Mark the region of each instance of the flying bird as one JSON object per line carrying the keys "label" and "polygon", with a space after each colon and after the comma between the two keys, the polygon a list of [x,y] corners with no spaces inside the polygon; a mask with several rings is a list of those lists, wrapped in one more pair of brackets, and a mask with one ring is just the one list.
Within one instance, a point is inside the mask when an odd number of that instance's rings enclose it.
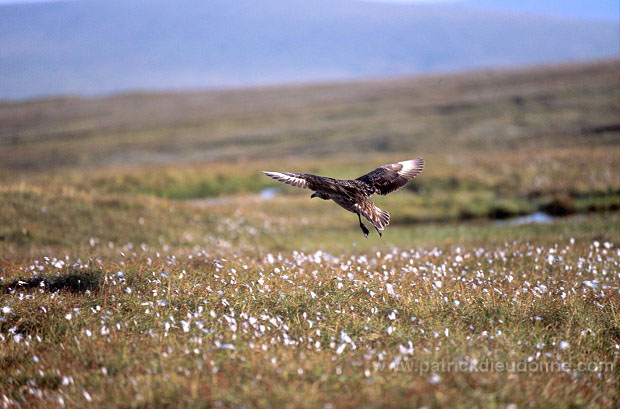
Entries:
{"label": "flying bird", "polygon": [[390,164],[384,165],[354,180],[342,180],[310,174],[289,172],[276,172],[262,171],[268,176],[281,182],[301,188],[313,190],[312,198],[318,197],[324,200],[332,200],[345,209],[358,215],[359,225],[367,239],[369,231],[362,222],[361,216],[365,217],[375,228],[380,236],[390,220],[389,213],[377,207],[369,197],[373,194],[386,195],[403,187],[423,170],[425,160],[421,158]]}

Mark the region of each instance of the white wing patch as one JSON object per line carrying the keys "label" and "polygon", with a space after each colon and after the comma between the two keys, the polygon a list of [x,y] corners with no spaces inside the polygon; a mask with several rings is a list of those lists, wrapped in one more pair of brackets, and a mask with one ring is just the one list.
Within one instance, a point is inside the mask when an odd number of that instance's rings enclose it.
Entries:
{"label": "white wing patch", "polygon": [[294,186],[301,188],[308,188],[308,184],[306,180],[299,175],[294,173],[286,172],[273,172],[263,171],[263,173],[272,178],[281,182]]}
{"label": "white wing patch", "polygon": [[408,178],[412,178],[416,176],[423,170],[424,166],[424,161],[421,157],[417,159],[398,162],[398,164],[402,165],[402,169],[398,171],[398,174]]}

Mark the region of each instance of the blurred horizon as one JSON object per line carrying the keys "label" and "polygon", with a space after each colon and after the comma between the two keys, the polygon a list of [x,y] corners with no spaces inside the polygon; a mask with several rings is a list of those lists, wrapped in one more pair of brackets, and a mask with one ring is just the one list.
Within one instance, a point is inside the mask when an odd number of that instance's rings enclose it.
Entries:
{"label": "blurred horizon", "polygon": [[609,0],[592,2],[564,1],[535,2],[471,0],[343,0],[310,2],[269,0],[256,4],[250,1],[213,1],[206,4],[192,0],[177,2],[132,0],[128,1],[73,0],[69,1],[0,0],[0,75],[4,80],[0,85],[0,101],[66,95],[92,96],[131,92],[199,90],[338,81],[435,73],[448,73],[485,69],[512,68],[619,58],[620,52],[618,2]]}

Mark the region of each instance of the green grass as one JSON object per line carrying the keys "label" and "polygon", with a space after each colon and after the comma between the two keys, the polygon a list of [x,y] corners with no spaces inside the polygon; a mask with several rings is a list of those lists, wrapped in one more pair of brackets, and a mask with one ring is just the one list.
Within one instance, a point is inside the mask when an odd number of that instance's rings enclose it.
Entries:
{"label": "green grass", "polygon": [[[87,100],[55,100],[0,105],[0,327],[0,406],[41,408],[368,407],[610,408],[620,402],[620,180],[617,173],[620,155],[616,130],[618,106],[617,62],[567,67],[437,78],[178,95],[133,95]],[[260,170],[291,170],[351,179],[382,164],[422,156],[427,168],[412,184],[392,195],[373,199],[393,217],[383,236],[363,237],[354,215],[329,202],[309,199],[310,192],[279,184],[261,174]],[[560,216],[547,224],[512,225],[508,218],[538,211]],[[279,189],[274,199],[263,201],[258,193],[267,187]]]}
{"label": "green grass", "polygon": [[[523,241],[479,247],[465,244],[434,247],[380,245],[381,251],[354,249],[341,253],[293,252],[254,254],[204,247],[178,253],[159,249],[127,251],[102,261],[73,258],[39,259],[14,265],[2,281],[4,311],[1,325],[3,378],[0,387],[10,400],[39,406],[56,405],[59,399],[73,407],[143,407],[264,406],[313,407],[330,403],[338,407],[471,406],[497,407],[538,405],[549,407],[609,407],[618,397],[618,254],[609,243],[561,238],[556,245],[540,246]],[[30,282],[30,264],[44,281]],[[66,284],[80,276],[84,286]],[[477,370],[455,366],[463,361]],[[555,226],[546,233],[550,236],[563,227]]]}
{"label": "green grass", "polygon": [[202,407],[209,406],[360,407],[463,407],[482,406],[609,407],[617,398],[620,318],[618,313],[620,218],[617,213],[597,213],[560,218],[551,224],[512,226],[481,220],[457,223],[394,223],[380,240],[375,234],[364,240],[354,217],[325,202],[293,196],[261,201],[247,195],[213,201],[181,202],[145,195],[118,194],[100,197],[68,188],[57,191],[24,186],[4,190],[1,277],[0,363],[3,373],[0,390],[9,403],[38,407]]}

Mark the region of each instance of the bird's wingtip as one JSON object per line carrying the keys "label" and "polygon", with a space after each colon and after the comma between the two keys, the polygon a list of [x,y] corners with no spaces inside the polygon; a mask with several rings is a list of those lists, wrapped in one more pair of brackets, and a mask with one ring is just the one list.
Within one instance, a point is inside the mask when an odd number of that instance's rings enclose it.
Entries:
{"label": "bird's wingtip", "polygon": [[417,159],[407,160],[398,163],[402,165],[402,169],[399,172],[399,174],[404,175],[411,178],[414,177],[422,171],[424,167],[425,163],[424,158],[415,158]]}
{"label": "bird's wingtip", "polygon": [[267,176],[278,180],[285,175],[281,172],[273,171],[261,171]]}

